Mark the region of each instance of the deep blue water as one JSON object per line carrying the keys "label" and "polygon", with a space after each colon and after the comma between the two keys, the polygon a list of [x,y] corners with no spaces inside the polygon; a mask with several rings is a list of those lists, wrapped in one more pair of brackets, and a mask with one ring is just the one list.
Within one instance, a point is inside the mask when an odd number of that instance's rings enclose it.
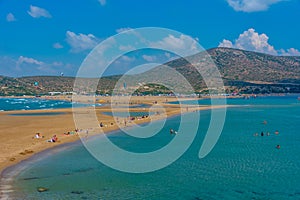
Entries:
{"label": "deep blue water", "polygon": [[45,109],[64,108],[68,108],[72,107],[72,103],[67,101],[55,100],[49,100],[37,98],[0,98],[0,110],[4,111],[17,110],[32,110]]}
{"label": "deep blue water", "polygon": [[[154,172],[141,174],[133,174],[116,171],[104,165],[93,158],[80,142],[73,145],[57,148],[36,156],[11,171],[7,171],[4,177],[13,179],[6,182],[6,189],[14,191],[6,193],[13,199],[275,199],[300,199],[300,132],[300,101],[295,97],[267,97],[249,100],[237,99],[233,100],[241,107],[228,108],[226,120],[221,136],[213,150],[204,159],[199,159],[198,154],[211,117],[210,111],[201,111],[200,126],[194,141],[188,150],[175,162],[163,169]],[[159,149],[172,141],[174,137],[169,134],[169,128],[177,129],[181,116],[168,119],[163,129],[156,135],[150,138],[142,139],[133,138],[120,131],[108,135],[109,139],[115,144],[124,149],[134,152],[147,152]],[[35,189],[41,186],[46,187],[50,190],[41,194]],[[254,133],[270,132],[270,136],[253,136]],[[95,138],[90,142],[101,142],[105,136]],[[279,135],[274,134],[275,130],[279,130]],[[274,148],[280,143],[281,149]],[[155,164],[149,160],[149,165]],[[17,175],[11,176],[17,171]],[[267,124],[262,123],[267,120]]]}
{"label": "deep blue water", "polygon": [[[90,106],[94,106],[90,104],[88,104],[72,103],[72,102],[60,100],[52,100],[37,98],[0,98],[0,111],[24,110],[32,110],[49,109],[70,108],[73,106],[77,107]],[[96,106],[101,106],[101,104],[96,104]]]}

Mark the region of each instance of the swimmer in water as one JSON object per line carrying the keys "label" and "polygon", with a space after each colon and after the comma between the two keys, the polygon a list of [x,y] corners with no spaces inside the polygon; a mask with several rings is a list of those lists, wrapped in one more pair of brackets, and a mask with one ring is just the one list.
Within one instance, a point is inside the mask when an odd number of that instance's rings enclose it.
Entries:
{"label": "swimmer in water", "polygon": [[175,131],[172,129],[170,129],[170,134],[172,135],[173,134],[177,134],[177,131]]}

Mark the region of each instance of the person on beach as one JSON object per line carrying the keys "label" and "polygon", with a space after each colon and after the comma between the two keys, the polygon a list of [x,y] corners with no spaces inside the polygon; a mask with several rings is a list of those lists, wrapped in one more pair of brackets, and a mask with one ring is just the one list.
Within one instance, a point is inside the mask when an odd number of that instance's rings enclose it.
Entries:
{"label": "person on beach", "polygon": [[35,137],[36,139],[43,138],[45,136],[41,136],[39,132],[37,133],[36,133]]}
{"label": "person on beach", "polygon": [[100,127],[104,127],[103,123],[101,121],[100,123]]}
{"label": "person on beach", "polygon": [[58,141],[58,139],[56,135],[55,135],[49,140],[47,141],[49,142],[53,142],[53,143]]}

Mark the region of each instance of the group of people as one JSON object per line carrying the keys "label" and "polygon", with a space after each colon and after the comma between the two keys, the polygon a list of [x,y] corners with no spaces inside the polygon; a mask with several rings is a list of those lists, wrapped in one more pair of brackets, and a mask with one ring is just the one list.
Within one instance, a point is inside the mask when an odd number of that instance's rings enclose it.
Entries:
{"label": "group of people", "polygon": [[[72,135],[76,134],[82,130],[76,129],[73,131],[65,132],[64,135]],[[57,135],[53,135],[49,140],[46,141],[49,142],[53,142],[53,143],[58,141],[58,139]],[[37,132],[33,138],[34,139],[40,139],[45,137],[43,136],[42,136],[40,132]]]}
{"label": "group of people", "polygon": [[[270,132],[267,132],[266,135],[263,131],[260,133],[260,136],[265,136],[263,135],[270,136]],[[274,133],[275,135],[279,135],[279,131],[277,129]],[[276,146],[277,149],[280,149],[281,147],[278,143]],[[256,131],[256,133],[254,133],[254,136],[259,136],[259,135]],[[263,121],[263,125],[264,123],[266,126],[267,122],[268,121]]]}
{"label": "group of people", "polygon": [[[260,134],[260,136],[265,136],[263,135],[270,136],[270,132],[267,132],[266,134],[262,131]],[[277,130],[273,133],[276,135],[280,134],[279,133],[279,131]],[[256,131],[256,133],[254,133],[254,136],[258,136],[259,135]]]}
{"label": "group of people", "polygon": [[[55,135],[54,135],[48,140],[46,141],[49,142],[57,142],[58,141],[58,137]],[[38,139],[44,138],[45,137],[40,134],[42,133],[37,132],[33,138]]]}

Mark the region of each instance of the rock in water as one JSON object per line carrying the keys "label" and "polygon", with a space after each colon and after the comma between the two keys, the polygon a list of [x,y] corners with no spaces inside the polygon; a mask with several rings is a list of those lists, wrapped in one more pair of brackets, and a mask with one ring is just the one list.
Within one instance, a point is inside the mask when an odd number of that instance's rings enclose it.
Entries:
{"label": "rock in water", "polygon": [[44,192],[50,190],[48,188],[42,187],[38,187],[37,190],[39,192]]}

